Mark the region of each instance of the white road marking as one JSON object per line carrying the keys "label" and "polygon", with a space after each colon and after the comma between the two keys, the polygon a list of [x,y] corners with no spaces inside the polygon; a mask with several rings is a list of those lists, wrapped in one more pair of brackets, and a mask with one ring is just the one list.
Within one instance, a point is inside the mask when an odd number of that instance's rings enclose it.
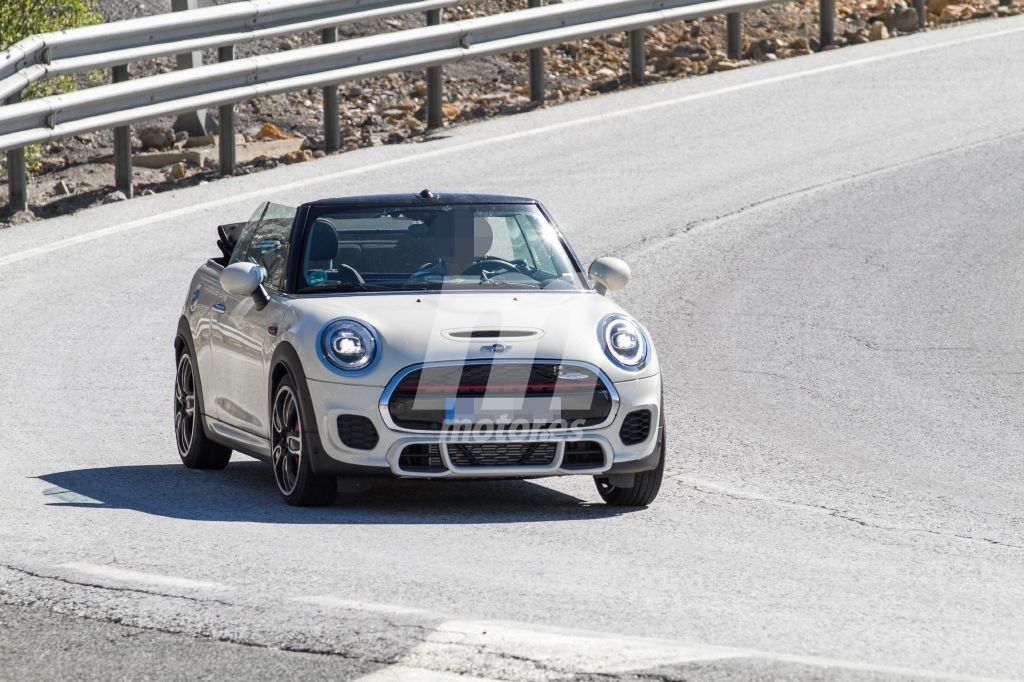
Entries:
{"label": "white road marking", "polygon": [[527,658],[547,669],[556,671],[613,674],[685,662],[715,660],[743,655],[732,649],[702,645],[691,645],[645,638],[492,622],[467,620],[454,620],[441,623],[426,640],[409,651],[399,663],[419,667],[444,667],[460,669],[482,654]]}
{"label": "white road marking", "polygon": [[[295,181],[274,187],[275,192],[301,188],[313,181],[331,181],[459,152],[545,134],[573,127],[584,126],[646,112],[835,71],[843,70],[903,57],[1024,32],[1024,26],[976,35],[808,69],[796,72],[754,80],[704,92],[692,94],[523,130],[493,137],[410,154],[400,158]],[[269,190],[263,188],[196,204],[117,225],[88,232],[0,257],[0,267],[83,243],[206,210],[265,197]]]}
{"label": "white road marking", "polygon": [[621,674],[663,666],[705,661],[745,658],[774,661],[825,669],[843,669],[890,675],[952,680],[982,680],[986,678],[812,656],[781,654],[756,650],[685,643],[673,641],[553,628],[546,628],[482,621],[456,620],[442,623],[428,639],[411,650],[400,660],[399,665],[420,668],[457,670],[479,668],[480,658],[487,654],[534,661],[547,670],[569,673]]}
{"label": "white road marking", "polygon": [[344,599],[330,596],[293,597],[293,601],[315,605],[393,615],[403,615],[436,616],[436,613],[423,609],[398,605],[375,603]]}
{"label": "white road marking", "polygon": [[358,678],[356,682],[493,682],[495,678],[485,678],[446,672],[441,672],[425,669],[396,665],[381,669],[365,676]]}
{"label": "white road marking", "polygon": [[[427,673],[446,670],[479,670],[487,657],[533,660],[546,670],[565,673],[619,674],[665,666],[705,661],[744,658],[775,661],[824,669],[843,669],[891,675],[953,680],[985,680],[989,678],[823,657],[799,655],[732,647],[520,623],[456,618],[426,609],[345,599],[323,595],[292,598],[301,603],[395,615],[417,615],[434,617],[441,621],[426,639],[407,652],[396,665],[359,679],[380,682],[400,679],[447,680],[449,677],[413,677],[408,671]],[[738,491],[717,486],[720,490],[743,494]]]}
{"label": "white road marking", "polygon": [[181,577],[139,572],[112,566],[97,565],[86,563],[71,562],[58,565],[57,567],[110,580],[183,590],[226,590],[231,588],[220,583],[196,580]]}
{"label": "white road marking", "polygon": [[43,495],[51,498],[47,501],[51,504],[59,503],[61,504],[90,505],[103,505],[103,502],[83,495],[60,487],[52,487],[43,491]]}

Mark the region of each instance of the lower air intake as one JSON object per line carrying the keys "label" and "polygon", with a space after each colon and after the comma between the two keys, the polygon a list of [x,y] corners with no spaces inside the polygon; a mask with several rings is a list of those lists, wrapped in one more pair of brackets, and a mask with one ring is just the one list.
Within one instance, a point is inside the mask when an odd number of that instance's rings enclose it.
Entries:
{"label": "lower air intake", "polygon": [[561,468],[568,470],[601,468],[604,464],[604,452],[599,443],[591,441],[566,442]]}
{"label": "lower air intake", "polygon": [[337,425],[341,442],[347,447],[360,450],[372,450],[378,443],[379,439],[378,434],[372,422],[368,418],[358,415],[340,415],[337,420]]}
{"label": "lower air intake", "polygon": [[446,471],[441,456],[439,446],[435,444],[415,444],[404,447],[399,459],[399,469],[413,473],[440,473]]}
{"label": "lower air intake", "polygon": [[635,445],[641,443],[647,439],[650,432],[652,415],[650,410],[646,409],[631,411],[624,419],[620,431],[620,437],[624,445]]}
{"label": "lower air intake", "polygon": [[534,443],[493,443],[471,444],[448,444],[448,455],[454,465],[458,467],[547,466],[552,464],[556,455],[557,444],[553,442],[538,442]]}

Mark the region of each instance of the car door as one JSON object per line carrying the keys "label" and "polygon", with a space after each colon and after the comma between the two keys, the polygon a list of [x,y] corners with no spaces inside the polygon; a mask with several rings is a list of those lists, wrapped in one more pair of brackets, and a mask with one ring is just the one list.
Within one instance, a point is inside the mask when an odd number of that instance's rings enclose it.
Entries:
{"label": "car door", "polygon": [[215,399],[219,419],[237,428],[264,437],[269,437],[267,383],[267,349],[270,339],[268,329],[277,314],[284,285],[293,222],[296,209],[267,203],[248,241],[240,240],[230,262],[251,262],[261,266],[265,272],[264,285],[271,297],[271,302],[260,310],[253,297],[234,295],[221,291],[221,301],[213,306],[212,352],[218,393]]}
{"label": "car door", "polygon": [[[211,262],[208,267],[199,269],[198,280],[189,305],[190,317],[194,315],[193,325],[196,360],[200,374],[204,379],[202,383],[204,404],[207,416],[217,419],[222,419],[218,405],[222,392],[219,387],[213,357],[213,349],[216,319],[224,303],[225,297],[219,278],[224,266]],[[233,253],[229,260],[240,258],[267,208],[265,201],[251,215],[236,241]]]}

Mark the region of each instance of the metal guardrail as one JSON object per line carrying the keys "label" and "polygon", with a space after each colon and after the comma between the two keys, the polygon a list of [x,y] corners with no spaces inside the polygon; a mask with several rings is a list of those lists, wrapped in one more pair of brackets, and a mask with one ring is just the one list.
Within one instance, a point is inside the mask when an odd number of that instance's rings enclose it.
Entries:
{"label": "metal guardrail", "polygon": [[457,0],[246,0],[224,5],[54,32],[32,36],[10,47],[0,58],[0,99],[5,99],[21,91],[29,84],[48,77],[86,72],[141,60],[242,43],[305,31],[316,30],[404,13],[421,12],[457,5]]}
{"label": "metal guardrail", "polygon": [[[729,57],[738,58],[741,50],[740,13],[781,0],[582,0],[539,7],[541,0],[530,0],[530,9],[442,24],[440,7],[455,3],[438,0],[398,3],[393,0],[253,0],[233,5],[153,17],[30,38],[14,47],[0,63],[0,76],[16,61],[17,76],[40,66],[49,74],[113,64],[120,60],[178,53],[201,46],[219,46],[220,63],[128,81],[126,67],[114,65],[116,83],[0,107],[0,148],[17,157],[25,145],[98,129],[115,128],[115,174],[120,188],[131,196],[130,123],[211,106],[220,106],[220,173],[234,173],[233,104],[247,99],[316,87],[325,87],[325,136],[328,149],[339,147],[337,84],[387,73],[427,68],[428,72],[427,127],[442,125],[440,66],[462,60],[529,49],[531,96],[536,102],[544,99],[543,47],[594,36],[628,31],[633,82],[642,82],[644,71],[644,29],[654,25],[727,13]],[[426,5],[429,26],[337,42],[325,28],[322,45],[233,61],[233,42],[338,24],[374,12],[395,14],[413,9],[422,11]],[[20,169],[8,163],[12,208],[26,202],[23,155]],[[208,24],[189,15],[215,15],[222,23]],[[822,33],[832,23],[823,16]],[[238,30],[244,22],[252,22],[248,31]],[[823,9],[835,0],[820,0]]]}

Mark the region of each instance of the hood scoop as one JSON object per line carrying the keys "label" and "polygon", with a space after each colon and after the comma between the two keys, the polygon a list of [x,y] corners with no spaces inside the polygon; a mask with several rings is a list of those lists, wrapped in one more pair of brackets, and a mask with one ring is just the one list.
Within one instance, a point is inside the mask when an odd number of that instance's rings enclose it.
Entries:
{"label": "hood scoop", "polygon": [[505,328],[497,329],[482,328],[478,329],[455,329],[442,331],[442,335],[449,339],[457,341],[515,340],[523,341],[537,339],[543,335],[542,331],[538,329],[519,328],[513,329]]}

